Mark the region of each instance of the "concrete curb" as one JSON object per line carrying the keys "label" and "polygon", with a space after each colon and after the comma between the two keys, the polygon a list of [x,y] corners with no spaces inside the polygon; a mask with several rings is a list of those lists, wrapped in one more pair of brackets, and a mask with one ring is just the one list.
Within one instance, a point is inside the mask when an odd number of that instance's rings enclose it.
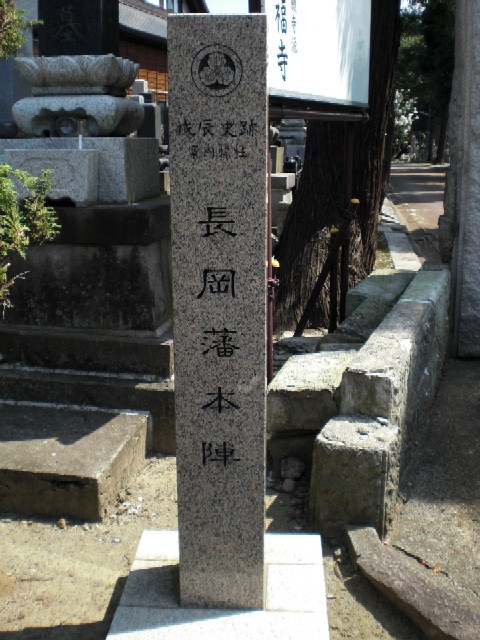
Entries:
{"label": "concrete curb", "polygon": [[373,528],[349,527],[347,533],[349,550],[352,561],[365,577],[400,609],[432,640],[477,640],[480,626],[480,616],[479,612],[464,604],[452,587],[447,576],[424,567],[416,560],[410,558],[400,551],[382,544]]}

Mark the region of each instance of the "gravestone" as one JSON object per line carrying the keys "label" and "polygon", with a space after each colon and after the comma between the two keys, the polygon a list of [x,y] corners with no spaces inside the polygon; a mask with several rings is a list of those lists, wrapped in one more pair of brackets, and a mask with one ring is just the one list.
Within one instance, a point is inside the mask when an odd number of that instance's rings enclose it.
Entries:
{"label": "gravestone", "polygon": [[175,377],[180,563],[180,601],[183,606],[262,609],[264,604],[265,350],[265,296],[267,153],[266,29],[265,16],[180,16],[169,17],[170,148],[171,170]]}
{"label": "gravestone", "polygon": [[118,55],[119,49],[119,17],[118,0],[81,0],[81,2],[72,0],[38,0],[38,8],[39,18],[44,24],[38,27],[39,51],[40,56],[75,55],[99,55],[111,53]]}

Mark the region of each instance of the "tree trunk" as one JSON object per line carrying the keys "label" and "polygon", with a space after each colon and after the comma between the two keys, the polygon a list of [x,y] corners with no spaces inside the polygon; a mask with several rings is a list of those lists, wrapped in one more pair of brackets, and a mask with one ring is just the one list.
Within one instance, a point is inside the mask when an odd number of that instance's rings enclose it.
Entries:
{"label": "tree trunk", "polygon": [[447,136],[448,126],[448,117],[449,111],[448,106],[442,114],[440,122],[438,143],[436,156],[434,160],[435,164],[442,164],[445,160],[445,153]]}
{"label": "tree trunk", "polygon": [[[312,121],[308,123],[304,166],[299,185],[287,216],[276,255],[280,263],[279,277],[280,283],[276,298],[275,313],[275,331],[280,331],[293,328],[300,317],[323,265],[328,250],[330,225],[339,225],[346,204],[345,181],[345,152],[348,127],[354,127],[352,197],[359,197],[358,220],[352,234],[349,281],[350,286],[363,278],[372,270],[375,261],[377,225],[382,202],[385,173],[386,138],[393,99],[393,75],[400,34],[399,0],[372,0],[372,13],[368,121],[361,124]],[[328,297],[324,290],[310,318],[310,326],[327,326]]]}

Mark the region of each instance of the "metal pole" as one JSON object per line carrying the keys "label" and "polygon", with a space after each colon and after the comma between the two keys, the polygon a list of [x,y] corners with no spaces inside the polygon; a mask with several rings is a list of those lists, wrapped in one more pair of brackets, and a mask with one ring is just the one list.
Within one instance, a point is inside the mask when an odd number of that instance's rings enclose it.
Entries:
{"label": "metal pole", "polygon": [[341,249],[340,282],[340,296],[339,315],[340,323],[344,321],[346,316],[346,300],[349,282],[349,262],[350,240],[350,228],[347,233]]}
{"label": "metal pole", "polygon": [[[346,140],[346,152],[344,170],[344,176],[345,206],[349,206],[352,201],[353,163],[354,127],[353,123],[347,123],[345,132]],[[349,283],[349,262],[350,240],[350,229],[349,229],[342,244],[341,252],[340,281],[340,322],[344,321],[346,314],[346,299]],[[354,201],[357,206],[359,201]]]}
{"label": "metal pole", "polygon": [[274,290],[276,282],[273,277],[272,262],[272,255],[273,251],[272,244],[272,213],[271,190],[271,166],[272,160],[270,151],[268,152],[267,187],[268,202],[267,211],[267,227],[266,231],[267,235],[267,382],[269,383],[273,378],[273,314]]}
{"label": "metal pole", "polygon": [[280,107],[272,105],[269,108],[269,119],[300,118],[310,120],[335,121],[356,122],[363,122],[368,120],[368,114],[365,112],[360,113],[356,112],[329,112],[312,109],[298,109],[291,107]]}
{"label": "metal pole", "polygon": [[[330,304],[329,325],[328,329],[329,333],[333,333],[337,327],[337,315],[338,293],[338,258],[333,261],[331,270],[330,271]],[[330,246],[332,246],[335,235],[338,234],[338,229],[333,226],[330,230],[331,235]]]}

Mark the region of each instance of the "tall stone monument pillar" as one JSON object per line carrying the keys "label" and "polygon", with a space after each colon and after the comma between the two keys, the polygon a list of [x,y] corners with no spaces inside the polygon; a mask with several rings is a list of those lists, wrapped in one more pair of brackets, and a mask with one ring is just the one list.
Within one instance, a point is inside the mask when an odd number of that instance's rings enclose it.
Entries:
{"label": "tall stone monument pillar", "polygon": [[480,143],[479,130],[480,108],[480,42],[476,36],[480,28],[480,1],[458,0],[456,11],[456,37],[455,68],[450,109],[449,139],[450,143],[451,167],[448,173],[445,206],[445,215],[440,218],[440,235],[443,260],[452,260],[453,319],[453,348],[455,355],[462,357],[480,357],[480,264],[479,260],[480,224],[479,210],[480,206]]}
{"label": "tall stone monument pillar", "polygon": [[264,547],[265,297],[267,154],[266,16],[198,16],[180,15],[169,17],[169,76],[170,88],[172,249],[173,257],[175,380],[180,555],[180,597],[182,606],[261,609],[264,603]]}

